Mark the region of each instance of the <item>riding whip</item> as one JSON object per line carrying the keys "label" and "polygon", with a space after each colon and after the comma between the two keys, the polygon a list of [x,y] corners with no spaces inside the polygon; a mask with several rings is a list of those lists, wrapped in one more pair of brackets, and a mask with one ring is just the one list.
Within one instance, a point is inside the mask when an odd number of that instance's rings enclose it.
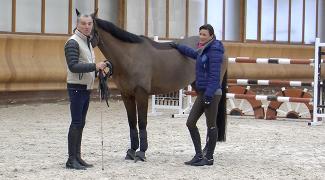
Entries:
{"label": "riding whip", "polygon": [[[103,142],[103,126],[102,117],[103,111],[102,113],[102,108],[99,109],[101,109],[100,112],[101,110],[100,114],[101,118],[100,116],[101,126],[101,145],[102,161],[102,170],[104,170],[104,167],[103,158],[104,160],[103,155],[103,145],[104,147]],[[100,105],[102,101],[102,92],[101,88],[97,89],[99,90],[99,93]],[[100,69],[99,73],[102,73]]]}
{"label": "riding whip", "polygon": [[[108,66],[108,71],[105,72],[105,70],[99,70],[98,76],[99,78],[99,88],[98,86],[100,102],[101,104],[102,100],[105,100],[106,102],[107,107],[109,107],[108,100],[108,98],[110,94],[107,83],[107,79],[112,75],[112,68],[113,70],[112,64],[108,61],[107,60],[105,61],[107,68]],[[101,139],[102,163],[102,170],[104,170],[104,166],[103,159],[104,159],[103,154],[103,145],[104,147],[103,138],[103,120],[102,115],[103,113],[101,108]]]}

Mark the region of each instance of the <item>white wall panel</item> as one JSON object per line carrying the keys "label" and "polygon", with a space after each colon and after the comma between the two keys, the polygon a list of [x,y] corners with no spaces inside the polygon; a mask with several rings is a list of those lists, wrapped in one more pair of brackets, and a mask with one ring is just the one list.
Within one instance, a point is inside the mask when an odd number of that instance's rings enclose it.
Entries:
{"label": "white wall panel", "polygon": [[240,1],[236,0],[228,0],[226,1],[225,26],[225,40],[234,41],[239,41],[240,39]]}
{"label": "white wall panel", "polygon": [[208,3],[208,13],[207,22],[213,26],[215,31],[216,38],[218,39],[222,39],[222,29],[223,17],[222,19],[223,13],[223,0],[209,0]]}
{"label": "white wall panel", "polygon": [[274,29],[274,0],[264,0],[262,1],[261,24],[261,40],[264,41],[273,41]]}
{"label": "white wall panel", "polygon": [[118,20],[118,16],[119,0],[99,0],[98,4],[99,8],[98,17],[102,19],[107,20],[115,24],[117,24]]}
{"label": "white wall panel", "polygon": [[148,27],[148,36],[151,37],[155,36],[156,35],[159,37],[165,37],[166,35],[166,0],[153,0],[149,1],[149,8]]}
{"label": "white wall panel", "polygon": [[68,32],[68,28],[69,8],[69,2],[65,0],[46,0],[45,9],[45,32],[48,33],[56,33],[67,34]]}
{"label": "white wall panel", "polygon": [[11,31],[12,17],[12,0],[1,0],[0,3],[0,31]]}
{"label": "white wall panel", "polygon": [[145,0],[127,0],[127,23],[126,30],[139,35],[144,35],[145,31]]}
{"label": "white wall panel", "polygon": [[293,0],[291,6],[291,27],[290,31],[291,37],[291,42],[301,42],[302,40],[302,29],[303,19],[302,15],[303,9],[303,0]]}
{"label": "white wall panel", "polygon": [[288,32],[289,6],[289,1],[287,0],[278,0],[277,3],[277,13],[276,30],[276,41],[288,41]]}
{"label": "white wall panel", "polygon": [[17,0],[16,3],[16,31],[19,32],[27,32],[40,33],[41,31],[41,0]]}
{"label": "white wall panel", "polygon": [[204,20],[205,12],[204,13],[205,7],[205,1],[201,0],[189,0],[189,36],[198,35],[199,33],[199,27],[203,25],[204,24]]}
{"label": "white wall panel", "polygon": [[306,44],[310,44],[315,42],[316,32],[316,0],[307,0],[305,6],[306,9],[305,14],[305,27],[304,40]]}
{"label": "white wall panel", "polygon": [[172,0],[170,1],[169,2],[169,36],[172,38],[179,38],[183,36],[185,36],[186,32],[186,22],[185,24],[186,18],[186,1],[184,0]]}
{"label": "white wall panel", "polygon": [[253,40],[257,40],[258,34],[257,35],[258,29],[258,0],[247,0],[246,5],[246,39]]}

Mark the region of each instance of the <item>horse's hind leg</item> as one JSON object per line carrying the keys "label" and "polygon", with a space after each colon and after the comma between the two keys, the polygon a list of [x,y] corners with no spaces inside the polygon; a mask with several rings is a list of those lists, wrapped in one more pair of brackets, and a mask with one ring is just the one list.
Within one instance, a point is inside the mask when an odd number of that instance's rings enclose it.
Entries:
{"label": "horse's hind leg", "polygon": [[147,136],[147,131],[146,129],[147,125],[147,121],[148,101],[148,93],[142,88],[137,88],[136,91],[136,96],[135,94],[137,108],[138,116],[138,120],[140,139],[140,151],[137,152],[136,155],[139,159],[140,160],[145,161],[145,151],[146,151],[148,147]]}
{"label": "horse's hind leg", "polygon": [[130,135],[131,147],[132,148],[128,149],[125,159],[130,160],[134,160],[135,158],[135,153],[139,146],[139,140],[137,127],[136,110],[135,97],[133,96],[127,96],[122,94],[122,98],[127,111],[128,121],[130,129]]}

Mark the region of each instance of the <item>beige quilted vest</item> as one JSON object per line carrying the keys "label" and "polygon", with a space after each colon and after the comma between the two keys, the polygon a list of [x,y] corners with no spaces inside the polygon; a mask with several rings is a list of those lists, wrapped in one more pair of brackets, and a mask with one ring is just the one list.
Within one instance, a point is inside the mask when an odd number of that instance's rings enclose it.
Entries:
{"label": "beige quilted vest", "polygon": [[[92,47],[90,44],[90,49],[88,48],[87,43],[87,37],[77,30],[76,30],[74,35],[72,35],[68,40],[72,39],[76,41],[79,45],[79,63],[95,63],[95,55]],[[87,89],[92,89],[93,87],[95,76],[95,72],[83,73],[72,73],[67,67],[67,83],[87,85]]]}

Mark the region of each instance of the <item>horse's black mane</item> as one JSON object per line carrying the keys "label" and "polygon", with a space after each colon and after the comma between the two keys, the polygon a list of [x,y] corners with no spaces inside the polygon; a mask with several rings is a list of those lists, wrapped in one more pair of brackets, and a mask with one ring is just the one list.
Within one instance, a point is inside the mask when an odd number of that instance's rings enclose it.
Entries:
{"label": "horse's black mane", "polygon": [[115,37],[122,41],[132,43],[139,43],[143,41],[143,39],[139,36],[126,31],[116,26],[112,23],[98,18],[95,18],[96,24],[101,28]]}

